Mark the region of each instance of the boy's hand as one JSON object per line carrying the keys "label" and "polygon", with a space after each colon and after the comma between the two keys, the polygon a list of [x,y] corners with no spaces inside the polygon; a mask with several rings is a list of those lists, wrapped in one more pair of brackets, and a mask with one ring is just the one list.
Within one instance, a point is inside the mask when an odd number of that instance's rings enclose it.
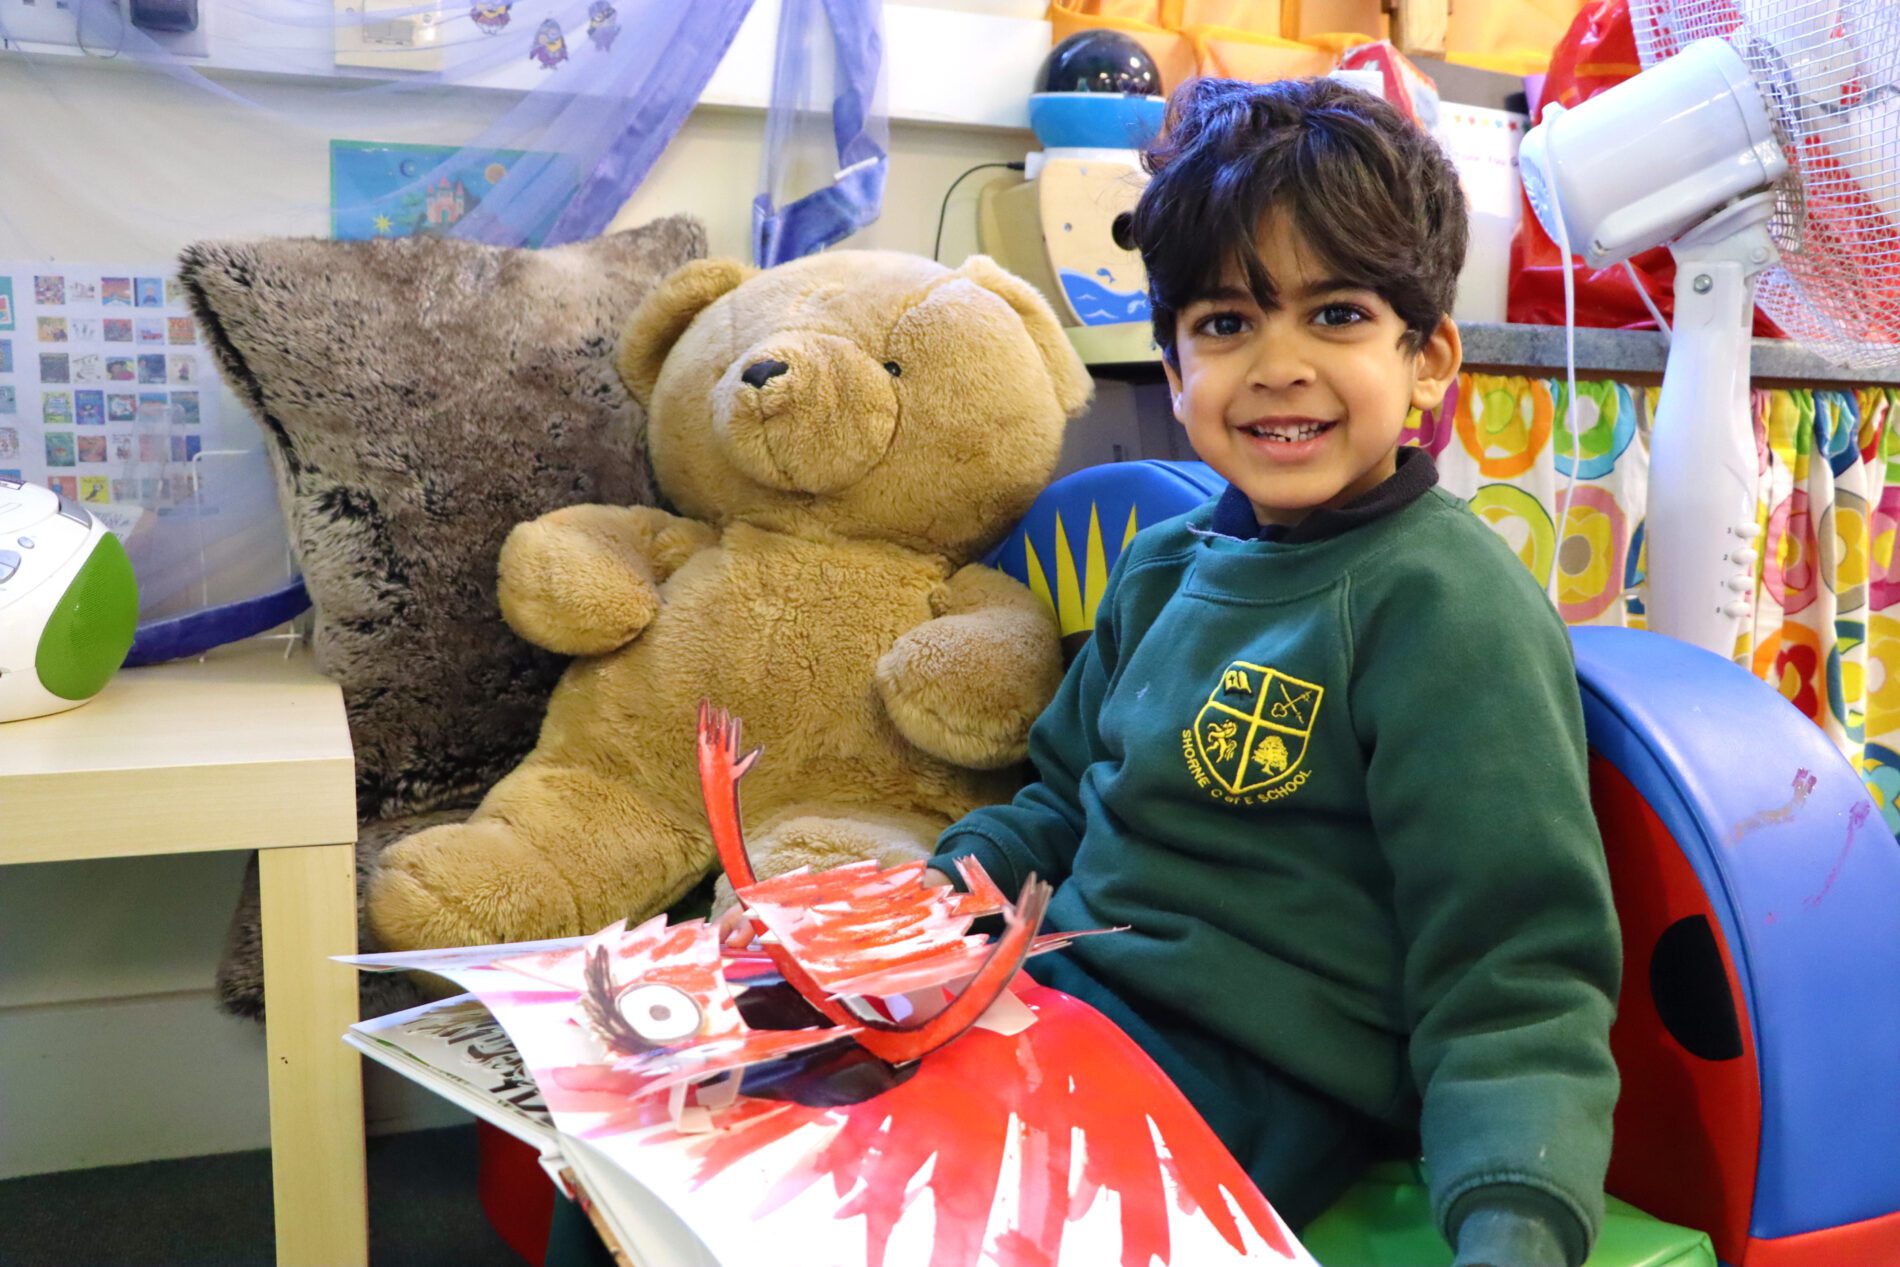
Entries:
{"label": "boy's hand", "polygon": [[715,925],[719,941],[722,946],[742,949],[751,945],[754,940],[754,929],[746,910],[742,904],[735,904],[719,917]]}
{"label": "boy's hand", "polygon": [[[753,926],[742,904],[736,904],[719,917],[715,924],[720,945],[742,949],[751,945],[754,940]],[[920,884],[927,888],[949,886],[952,882],[948,874],[933,868],[925,868]]]}

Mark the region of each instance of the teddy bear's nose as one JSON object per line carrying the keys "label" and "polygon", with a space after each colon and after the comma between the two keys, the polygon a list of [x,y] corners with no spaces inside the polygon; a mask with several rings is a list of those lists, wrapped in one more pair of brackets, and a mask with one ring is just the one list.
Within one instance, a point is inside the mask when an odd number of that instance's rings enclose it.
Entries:
{"label": "teddy bear's nose", "polygon": [[771,380],[787,372],[790,367],[784,362],[774,359],[766,359],[753,363],[742,372],[742,381],[756,389],[761,389]]}

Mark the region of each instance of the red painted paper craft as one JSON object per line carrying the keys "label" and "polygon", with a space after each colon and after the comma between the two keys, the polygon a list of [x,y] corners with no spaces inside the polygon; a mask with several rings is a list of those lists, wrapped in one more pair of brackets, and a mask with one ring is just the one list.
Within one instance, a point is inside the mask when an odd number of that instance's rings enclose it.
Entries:
{"label": "red painted paper craft", "polygon": [[[870,863],[756,881],[739,834],[738,782],[758,754],[739,755],[737,725],[710,711],[701,716],[700,764],[713,834],[736,891],[764,936],[762,953],[722,957],[715,930],[703,922],[650,922],[568,941],[353,958],[364,967],[437,971],[480,997],[513,1039],[562,1133],[561,1153],[634,1261],[674,1267],[1074,1267],[1189,1267],[1313,1262],[1205,1124],[1159,1070],[1123,1033],[1090,1007],[1020,977],[1024,957],[1068,939],[1034,936],[1049,890],[1032,879],[1013,903],[974,865],[963,871],[968,893],[923,885],[921,863],[882,870]],[[1006,930],[995,942],[969,931],[975,918],[1000,913]]]}

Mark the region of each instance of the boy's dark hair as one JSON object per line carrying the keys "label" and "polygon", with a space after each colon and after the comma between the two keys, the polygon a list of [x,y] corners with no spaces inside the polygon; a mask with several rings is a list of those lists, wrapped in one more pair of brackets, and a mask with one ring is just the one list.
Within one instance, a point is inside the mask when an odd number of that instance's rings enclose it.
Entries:
{"label": "boy's dark hair", "polygon": [[1450,309],[1468,241],[1465,200],[1455,169],[1433,139],[1380,98],[1326,77],[1261,84],[1205,78],[1188,82],[1173,94],[1160,138],[1143,156],[1152,177],[1129,220],[1115,227],[1122,244],[1139,250],[1148,275],[1155,341],[1173,364],[1177,313],[1217,288],[1230,264],[1241,271],[1256,301],[1269,308],[1277,301],[1275,283],[1259,261],[1254,242],[1268,212],[1284,213],[1334,278],[1379,293],[1406,324],[1405,346],[1416,351]]}

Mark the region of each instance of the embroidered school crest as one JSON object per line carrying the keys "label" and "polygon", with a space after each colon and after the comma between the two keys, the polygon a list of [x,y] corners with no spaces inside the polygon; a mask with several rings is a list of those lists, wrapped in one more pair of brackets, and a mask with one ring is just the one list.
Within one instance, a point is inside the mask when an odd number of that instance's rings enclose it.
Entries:
{"label": "embroidered school crest", "polygon": [[1325,689],[1270,667],[1237,660],[1228,666],[1197,717],[1192,731],[1183,731],[1183,751],[1192,777],[1214,797],[1241,805],[1268,802],[1290,794],[1306,782],[1311,772],[1300,768]]}

